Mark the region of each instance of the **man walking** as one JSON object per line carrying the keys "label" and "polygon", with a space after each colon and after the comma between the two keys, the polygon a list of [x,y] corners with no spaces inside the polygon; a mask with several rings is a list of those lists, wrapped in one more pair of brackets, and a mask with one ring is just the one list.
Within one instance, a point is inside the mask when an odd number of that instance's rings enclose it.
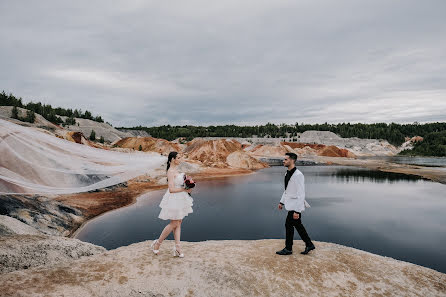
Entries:
{"label": "man walking", "polygon": [[285,178],[285,189],[277,209],[282,210],[283,206],[288,212],[285,224],[286,230],[286,235],[285,248],[280,251],[277,251],[276,254],[281,255],[288,255],[292,254],[292,249],[294,233],[294,228],[295,228],[306,245],[305,250],[300,254],[308,254],[310,251],[315,249],[315,247],[302,224],[301,217],[306,205],[305,197],[304,178],[303,174],[294,166],[297,159],[297,155],[293,153],[286,153],[284,161],[283,160],[284,166],[288,168]]}

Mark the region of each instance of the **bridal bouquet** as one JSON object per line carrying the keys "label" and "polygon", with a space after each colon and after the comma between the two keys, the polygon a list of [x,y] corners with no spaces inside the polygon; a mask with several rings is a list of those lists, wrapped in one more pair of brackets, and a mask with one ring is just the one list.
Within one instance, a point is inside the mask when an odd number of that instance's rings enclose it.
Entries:
{"label": "bridal bouquet", "polygon": [[[185,189],[191,189],[195,187],[195,183],[193,179],[190,176],[184,175],[184,185]],[[189,194],[190,196],[190,193]]]}

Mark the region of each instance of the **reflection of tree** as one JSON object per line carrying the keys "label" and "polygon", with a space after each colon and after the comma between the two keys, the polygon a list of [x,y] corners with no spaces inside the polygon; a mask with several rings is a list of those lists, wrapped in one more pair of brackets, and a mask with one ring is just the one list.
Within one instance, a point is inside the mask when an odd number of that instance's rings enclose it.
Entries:
{"label": "reflection of tree", "polygon": [[402,173],[386,172],[374,170],[369,170],[341,169],[336,171],[327,173],[329,175],[346,182],[357,182],[372,181],[378,183],[383,183],[387,182],[390,183],[402,181],[414,182],[420,180],[428,180],[419,176],[404,174]]}

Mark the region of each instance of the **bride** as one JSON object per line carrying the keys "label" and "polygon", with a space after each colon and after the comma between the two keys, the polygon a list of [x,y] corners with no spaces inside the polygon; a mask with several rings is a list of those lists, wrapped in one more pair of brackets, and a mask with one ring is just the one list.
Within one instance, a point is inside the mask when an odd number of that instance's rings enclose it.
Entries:
{"label": "bride", "polygon": [[174,233],[175,245],[173,248],[173,256],[184,257],[180,246],[181,224],[184,217],[193,212],[192,208],[193,200],[190,196],[192,189],[187,190],[183,187],[184,181],[184,173],[178,172],[178,166],[181,162],[181,155],[176,152],[170,152],[168,156],[167,169],[168,189],[164,195],[160,203],[161,211],[158,218],[165,220],[170,220],[170,224],[166,225],[158,239],[154,241],[151,245],[154,254],[158,254],[160,246],[166,237],[172,232]]}

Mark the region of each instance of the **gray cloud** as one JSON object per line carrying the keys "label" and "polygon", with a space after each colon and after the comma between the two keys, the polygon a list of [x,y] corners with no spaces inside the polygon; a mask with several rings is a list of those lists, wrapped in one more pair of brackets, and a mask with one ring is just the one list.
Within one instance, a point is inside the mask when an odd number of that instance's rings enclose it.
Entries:
{"label": "gray cloud", "polygon": [[116,126],[179,124],[245,124],[315,122],[381,122],[446,121],[446,39],[445,1],[440,0],[424,1],[347,1],[224,1],[220,3],[205,1],[124,1],[120,2],[96,1],[69,3],[62,1],[14,2],[0,0],[0,74],[1,88],[29,100],[38,100],[58,106],[87,109],[99,114]]}

